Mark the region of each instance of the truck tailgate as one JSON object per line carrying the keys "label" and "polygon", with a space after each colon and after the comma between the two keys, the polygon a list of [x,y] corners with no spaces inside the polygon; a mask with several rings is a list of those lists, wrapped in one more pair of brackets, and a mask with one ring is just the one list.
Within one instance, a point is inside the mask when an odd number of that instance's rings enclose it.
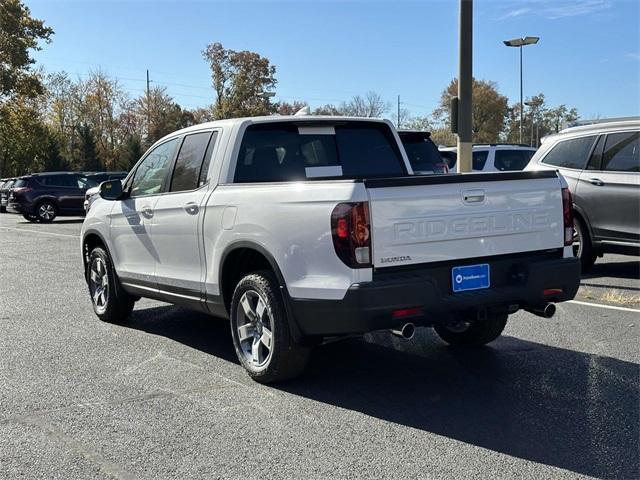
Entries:
{"label": "truck tailgate", "polygon": [[561,183],[555,171],[545,172],[522,172],[393,178],[365,180],[370,202],[373,258],[373,267],[380,268],[535,251],[564,247]]}

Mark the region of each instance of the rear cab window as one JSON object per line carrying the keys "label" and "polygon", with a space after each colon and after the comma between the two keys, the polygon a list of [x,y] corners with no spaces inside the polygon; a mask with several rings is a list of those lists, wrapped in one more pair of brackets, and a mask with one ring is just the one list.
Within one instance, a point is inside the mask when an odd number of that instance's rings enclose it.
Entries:
{"label": "rear cab window", "polygon": [[317,122],[279,122],[250,125],[245,131],[239,151],[234,178],[234,183],[276,182],[333,178],[345,178],[352,179],[378,177],[405,176],[407,173],[399,147],[391,130],[384,122],[349,122],[325,123]]}

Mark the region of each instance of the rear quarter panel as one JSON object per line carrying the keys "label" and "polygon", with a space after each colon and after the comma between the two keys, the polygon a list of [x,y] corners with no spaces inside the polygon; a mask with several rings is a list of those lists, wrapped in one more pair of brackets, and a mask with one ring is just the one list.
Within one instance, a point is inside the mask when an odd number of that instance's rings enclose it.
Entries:
{"label": "rear quarter panel", "polygon": [[272,255],[283,275],[289,295],[294,298],[327,299],[341,299],[353,283],[371,280],[371,269],[352,269],[343,264],[335,253],[331,233],[330,217],[334,207],[341,202],[366,201],[368,196],[362,183],[342,182],[303,182],[297,183],[250,184],[232,184],[218,186],[207,202],[203,229],[206,264],[206,292],[212,295],[220,295],[219,277],[223,255],[237,242],[249,242],[260,246]]}

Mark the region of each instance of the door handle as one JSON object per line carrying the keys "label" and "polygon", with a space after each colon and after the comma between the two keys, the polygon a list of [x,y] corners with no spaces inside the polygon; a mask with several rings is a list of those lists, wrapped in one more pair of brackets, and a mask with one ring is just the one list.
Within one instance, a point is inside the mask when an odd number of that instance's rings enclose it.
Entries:
{"label": "door handle", "polygon": [[601,180],[597,178],[590,178],[589,181],[592,184],[596,186],[604,186],[604,182]]}
{"label": "door handle", "polygon": [[485,191],[480,189],[474,190],[463,191],[463,201],[466,203],[480,203],[484,202],[485,198]]}
{"label": "door handle", "polygon": [[153,216],[153,211],[150,207],[146,206],[141,209],[141,211],[142,215],[147,218],[152,218]]}
{"label": "door handle", "polygon": [[188,202],[190,203],[185,204],[183,208],[189,214],[193,215],[198,213],[199,209],[198,205],[197,204],[193,202]]}

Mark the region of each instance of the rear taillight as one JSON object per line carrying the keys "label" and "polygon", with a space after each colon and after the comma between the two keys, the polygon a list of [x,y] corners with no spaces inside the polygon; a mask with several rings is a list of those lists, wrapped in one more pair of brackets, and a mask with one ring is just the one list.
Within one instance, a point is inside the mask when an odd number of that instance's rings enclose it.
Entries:
{"label": "rear taillight", "polygon": [[366,268],[371,267],[371,251],[370,220],[368,202],[359,202],[357,203],[339,203],[333,210],[331,217],[331,228],[333,241],[335,250],[338,256],[345,264],[351,268]]}
{"label": "rear taillight", "polygon": [[26,193],[32,191],[33,189],[29,187],[19,187],[11,190],[12,193],[17,194]]}
{"label": "rear taillight", "polygon": [[564,245],[568,246],[572,245],[573,241],[573,220],[572,203],[572,199],[571,194],[568,188],[562,188],[563,213],[564,235]]}

